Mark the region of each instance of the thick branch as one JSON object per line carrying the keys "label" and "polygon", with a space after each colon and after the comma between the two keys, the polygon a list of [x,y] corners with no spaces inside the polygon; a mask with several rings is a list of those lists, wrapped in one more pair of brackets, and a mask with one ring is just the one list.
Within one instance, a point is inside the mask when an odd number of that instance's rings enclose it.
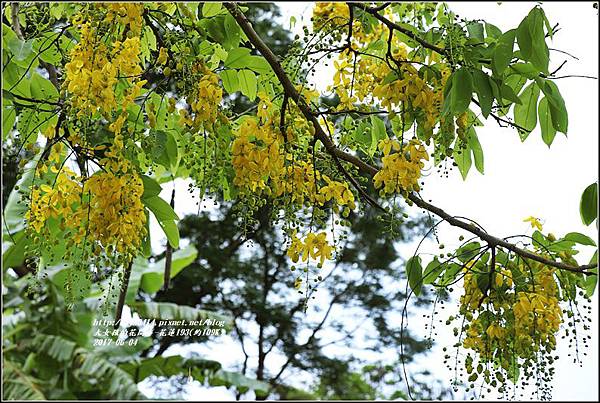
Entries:
{"label": "thick branch", "polygon": [[[280,81],[286,95],[296,102],[304,117],[313,124],[315,131],[315,138],[321,142],[329,154],[354,165],[367,175],[374,176],[379,170],[357,157],[339,149],[325,132],[305,100],[301,97],[279,62],[278,58],[257,34],[244,14],[240,12],[235,3],[228,2],[223,4],[235,19],[253,45],[267,61]],[[547,259],[532,252],[521,248],[507,241],[489,234],[483,230],[469,223],[455,217],[447,213],[440,208],[425,201],[412,192],[407,198],[418,206],[435,214],[450,224],[470,232],[486,242],[491,246],[497,246],[507,249],[524,258],[530,259],[551,267],[579,273],[595,274],[587,271],[597,267],[596,263],[579,266],[572,266],[565,263]],[[443,49],[432,50],[443,52]]]}

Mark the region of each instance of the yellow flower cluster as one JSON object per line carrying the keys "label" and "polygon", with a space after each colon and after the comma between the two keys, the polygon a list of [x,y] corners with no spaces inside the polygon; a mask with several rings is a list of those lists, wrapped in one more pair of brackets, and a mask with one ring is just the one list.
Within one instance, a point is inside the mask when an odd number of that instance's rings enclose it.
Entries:
{"label": "yellow flower cluster", "polygon": [[465,317],[467,324],[466,336],[462,344],[464,348],[474,350],[483,361],[498,360],[506,365],[519,359],[530,359],[537,352],[543,350],[549,353],[556,345],[555,335],[558,331],[562,322],[562,312],[559,302],[558,286],[554,274],[554,269],[531,261],[527,267],[521,264],[520,270],[531,270],[533,277],[523,290],[515,290],[511,270],[497,267],[494,282],[484,295],[477,280],[477,275],[470,271],[464,275],[464,292],[460,300],[460,311]]}
{"label": "yellow flower cluster", "polygon": [[[81,216],[74,213],[81,200],[82,188],[75,173],[64,165],[59,171],[63,149],[62,143],[58,143],[52,149],[48,158],[51,172],[57,174],[55,182],[51,184],[43,184],[32,188],[29,210],[25,213],[25,217],[28,227],[32,228],[37,235],[41,233],[48,219],[53,218],[58,219],[61,223],[60,225],[64,227],[66,223],[71,226],[79,226],[81,221]],[[47,171],[47,165],[41,164],[36,172],[43,176]]]}
{"label": "yellow flower cluster", "polygon": [[116,136],[115,144],[106,153],[106,157],[100,161],[105,168],[86,179],[78,176],[64,164],[64,147],[62,143],[55,144],[52,148],[47,162],[41,163],[36,171],[43,179],[48,172],[56,174],[55,179],[50,175],[51,184],[46,183],[32,188],[29,209],[25,215],[28,227],[36,234],[48,237],[46,224],[50,218],[58,220],[58,228],[68,233],[69,241],[75,246],[85,247],[93,245],[97,254],[100,248],[104,248],[109,256],[115,254],[131,257],[136,254],[146,233],[145,229],[146,217],[141,199],[143,192],[143,183],[140,177],[133,169],[130,163],[121,156],[122,140],[120,136]]}
{"label": "yellow flower cluster", "polygon": [[277,180],[284,168],[284,158],[280,148],[282,143],[280,133],[270,125],[260,125],[257,119],[247,118],[242,123],[236,132],[236,137],[232,145],[232,164],[235,171],[234,184],[240,188],[249,190],[253,192],[261,191],[268,188],[267,183],[268,179]]}
{"label": "yellow flower cluster", "polygon": [[379,172],[374,176],[374,185],[376,189],[382,188],[379,193],[385,194],[402,193],[406,193],[413,190],[418,191],[419,187],[418,181],[421,175],[421,170],[424,166],[424,160],[428,160],[429,157],[424,145],[417,139],[410,140],[403,150],[398,140],[390,139],[379,141],[378,147],[384,154],[382,161],[383,165]]}
{"label": "yellow flower cluster", "polygon": [[342,2],[316,2],[313,11],[313,26],[316,31],[323,28],[327,29],[331,29],[332,27],[341,26],[349,22],[350,14],[348,5]]}
{"label": "yellow flower cluster", "polygon": [[361,57],[354,63],[355,54],[347,51],[340,54],[340,60],[334,62],[335,71],[333,79],[333,88],[340,99],[338,109],[343,110],[355,109],[355,103],[368,103],[377,101],[383,109],[390,111],[398,111],[401,104],[403,111],[413,111],[416,118],[426,131],[431,133],[439,117],[443,98],[443,93],[444,77],[438,84],[439,89],[435,90],[419,76],[419,72],[412,64],[405,62],[407,58],[407,52],[404,46],[399,44],[393,53],[394,57],[402,64],[396,69],[400,73],[394,73],[389,64],[379,59],[367,57]]}
{"label": "yellow flower cluster", "polygon": [[[350,190],[347,183],[336,181],[316,170],[311,163],[304,161],[295,161],[291,153],[286,153],[283,146],[284,140],[278,124],[279,112],[264,93],[260,93],[257,114],[258,118],[246,118],[235,132],[236,137],[232,144],[232,164],[235,171],[234,184],[242,190],[254,193],[261,192],[278,197],[285,195],[289,195],[292,202],[301,205],[308,203],[321,206],[330,201],[334,201],[334,208],[345,207],[344,214],[348,215],[350,210],[355,209],[354,195]],[[288,141],[292,136],[287,132]]]}
{"label": "yellow flower cluster", "polygon": [[[433,133],[433,129],[439,120],[443,98],[443,89],[450,72],[447,68],[441,67],[441,79],[436,79],[431,73],[424,77],[417,68],[427,61],[415,56],[409,57],[407,48],[398,34],[389,35],[389,30],[384,24],[378,23],[372,25],[366,30],[359,19],[354,19],[351,42],[352,49],[360,51],[370,44],[381,41],[389,45],[392,59],[383,58],[377,55],[373,56],[357,53],[349,49],[344,50],[334,62],[335,71],[332,88],[340,99],[339,110],[351,110],[376,103],[381,108],[393,112],[408,112],[430,137]],[[313,12],[317,29],[328,19],[342,23],[348,20],[348,6],[342,3],[317,3]],[[397,23],[399,18],[390,9],[384,11],[385,17]],[[435,53],[428,60],[429,64],[439,62]],[[343,35],[334,31],[334,39],[345,40]],[[444,65],[438,63],[436,69]],[[344,16],[337,20],[336,15]],[[369,54],[374,52],[365,50]]]}
{"label": "yellow flower cluster", "polygon": [[191,105],[192,110],[195,114],[194,121],[195,124],[211,124],[215,122],[217,118],[218,107],[222,99],[222,90],[219,84],[219,76],[212,71],[206,68],[202,68],[203,74],[195,86],[194,91],[189,97],[189,102]]}
{"label": "yellow flower cluster", "polygon": [[122,25],[127,26],[134,36],[138,36],[141,34],[141,30],[143,19],[144,6],[142,3],[128,2],[124,2],[122,3],[106,3],[101,5],[108,10],[105,19],[105,23],[111,24],[114,23],[118,23]]}
{"label": "yellow flower cluster", "polygon": [[68,91],[72,96],[72,103],[74,107],[80,109],[79,116],[88,112],[92,113],[99,109],[106,114],[116,108],[116,101],[113,87],[117,81],[117,69],[108,59],[109,54],[106,46],[91,28],[90,23],[82,23],[79,28],[80,42],[71,50],[70,60],[65,66],[66,77],[65,84]]}
{"label": "yellow flower cluster", "polygon": [[297,237],[295,233],[292,237],[292,241],[287,253],[291,259],[295,264],[301,258],[304,262],[309,260],[311,258],[320,261],[319,265],[322,266],[325,260],[331,258],[334,248],[328,243],[325,231],[317,234],[311,232],[302,240]]}
{"label": "yellow flower cluster", "polygon": [[138,250],[145,235],[145,227],[146,217],[141,199],[143,192],[143,183],[140,177],[134,172],[117,174],[107,171],[103,171],[91,176],[84,186],[84,194],[89,192],[90,198],[89,221],[89,233],[106,248],[109,253],[115,250],[121,254],[135,255]]}
{"label": "yellow flower cluster", "polygon": [[[92,114],[100,110],[106,117],[119,106],[114,87],[120,78],[124,78],[131,84],[137,81],[135,86],[139,92],[140,87],[138,79],[142,71],[140,64],[140,37],[127,38],[124,42],[115,41],[110,50],[103,41],[101,36],[96,34],[89,21],[81,21],[81,16],[75,19],[74,23],[79,26],[80,42],[70,51],[70,60],[65,66],[66,77],[65,85],[71,96],[73,106],[79,110],[78,116],[88,113]],[[127,94],[121,106],[124,110],[128,103],[133,101],[135,95]]]}

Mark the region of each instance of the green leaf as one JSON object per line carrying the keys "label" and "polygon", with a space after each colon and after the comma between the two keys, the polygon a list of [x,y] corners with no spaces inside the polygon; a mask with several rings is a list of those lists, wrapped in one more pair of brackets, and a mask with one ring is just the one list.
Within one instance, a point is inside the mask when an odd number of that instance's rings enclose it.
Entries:
{"label": "green leaf", "polygon": [[436,256],[432,261],[428,264],[423,273],[423,284],[429,284],[433,283],[437,279],[444,269],[444,265],[440,263]]}
{"label": "green leaf", "polygon": [[493,38],[498,38],[502,36],[502,32],[499,28],[492,24],[487,22],[485,22],[485,27],[487,36]]}
{"label": "green leaf", "polygon": [[3,107],[2,130],[2,138],[4,142],[7,138],[8,134],[13,130],[16,117],[16,110],[12,102],[6,99],[3,99]]}
{"label": "green leaf", "polygon": [[543,97],[540,101],[538,105],[538,115],[540,123],[541,133],[544,142],[549,148],[554,139],[556,134],[556,130],[553,126],[547,98]]}
{"label": "green leaf", "polygon": [[474,89],[477,94],[479,105],[481,110],[484,117],[487,118],[491,112],[491,110],[494,98],[491,83],[490,84],[491,79],[488,75],[480,70],[475,70],[472,72]]}
{"label": "green leaf", "polygon": [[[504,99],[508,100],[516,104],[520,104],[522,103],[521,99],[517,96],[514,88],[510,86],[505,84],[501,84],[500,88],[501,98]],[[517,85],[516,89],[520,90],[521,86]]]}
{"label": "green leaf", "polygon": [[101,357],[101,355],[96,353],[92,353],[87,350],[79,348],[75,353],[78,357],[78,362],[80,365],[77,369],[79,376],[83,375],[87,378],[95,379],[98,383],[103,384],[106,391],[104,392],[106,397],[121,400],[131,400],[144,399],[145,397],[138,389],[137,385],[129,374],[125,371],[109,361]]}
{"label": "green leaf", "polygon": [[369,146],[369,155],[372,156],[374,155],[377,149],[377,145],[379,141],[387,138],[387,134],[385,124],[382,119],[374,115],[370,115],[371,125],[371,142]]}
{"label": "green leaf", "polygon": [[141,199],[147,199],[159,195],[162,190],[160,184],[150,177],[146,175],[140,175],[143,183],[144,189]]}
{"label": "green leaf", "polygon": [[57,46],[54,42],[60,35],[60,33],[54,32],[46,32],[41,35],[33,40],[32,46],[34,51],[39,54],[39,57],[41,60],[50,64],[56,65],[62,61],[62,56]]}
{"label": "green leaf", "polygon": [[456,275],[460,272],[461,268],[461,265],[452,262],[448,264],[441,281],[440,284],[444,286],[449,284],[455,281],[456,277]]}
{"label": "green leaf", "polygon": [[179,220],[179,218],[173,209],[168,203],[158,196],[151,196],[153,197],[148,197],[142,200],[146,207],[154,214],[158,221],[173,220]]}
{"label": "green leaf", "polygon": [[220,75],[223,85],[224,89],[230,94],[232,94],[240,90],[238,75],[238,72],[235,70],[224,70],[219,73],[219,77]]}
{"label": "green leaf", "polygon": [[472,164],[471,155],[471,151],[469,143],[467,143],[464,148],[457,145],[455,145],[453,153],[453,158],[456,163],[459,170],[464,181],[465,180],[470,169]]}
{"label": "green leaf", "polygon": [[493,53],[492,60],[492,70],[495,76],[501,76],[512,60],[514,43],[515,39],[516,32],[514,29],[506,32],[499,38]]}
{"label": "green leaf", "polygon": [[230,68],[245,68],[248,64],[250,60],[251,55],[250,54],[250,49],[243,47],[240,47],[229,50],[227,58],[224,63],[224,66]]}
{"label": "green leaf", "polygon": [[553,126],[556,130],[565,134],[567,133],[568,125],[568,116],[565,103],[556,84],[549,80],[544,80],[537,77],[536,81],[544,94],[548,98],[548,102]]}
{"label": "green leaf", "polygon": [[593,239],[586,235],[576,232],[570,232],[563,237],[564,240],[566,240],[581,244],[582,245],[596,246],[596,242]]}
{"label": "green leaf", "polygon": [[12,33],[12,35],[9,34],[6,38],[2,38],[5,42],[7,47],[12,54],[15,61],[22,62],[27,62],[23,67],[27,67],[27,65],[30,60],[32,55],[34,55],[33,50],[33,40],[22,40],[17,37],[12,30],[5,25],[3,25],[3,31]]}
{"label": "green leaf", "polygon": [[408,279],[409,284],[413,292],[417,296],[421,293],[422,283],[422,276],[423,270],[421,264],[421,258],[418,256],[413,256],[407,260],[406,265],[406,271]]}
{"label": "green leaf", "polygon": [[241,38],[241,34],[240,29],[237,23],[233,17],[229,14],[227,14],[224,19],[225,36],[225,40],[223,44],[225,49],[229,50],[239,45]]}
{"label": "green leaf", "polygon": [[32,97],[36,99],[49,101],[54,102],[58,101],[59,95],[58,91],[56,88],[49,80],[44,78],[40,75],[36,73],[33,73],[31,79],[30,85],[30,89]]}
{"label": "green leaf", "polygon": [[272,72],[272,68],[264,57],[260,56],[253,56],[255,55],[249,57],[247,66],[246,67],[260,75],[261,74],[268,74]]}
{"label": "green leaf", "polygon": [[453,115],[459,115],[467,110],[471,102],[471,97],[473,90],[473,81],[471,73],[465,68],[463,67],[452,74],[452,84],[449,95],[450,99],[450,109]]}
{"label": "green leaf", "polygon": [[[153,294],[159,290],[164,285],[164,276],[165,258],[152,263],[148,263],[143,259],[135,259],[128,291],[128,301],[132,301],[140,286],[147,294]],[[197,256],[197,250],[193,245],[189,245],[182,249],[175,251],[172,256],[171,277],[172,279],[192,263],[193,263]],[[129,288],[132,288],[132,294],[129,296]]]}
{"label": "green leaf", "polygon": [[544,23],[544,17],[540,7],[534,7],[527,16],[522,21],[517,29],[517,41],[519,45],[521,57],[525,60],[530,62],[544,74],[548,74],[549,50],[545,42]]}
{"label": "green leaf", "polygon": [[151,376],[167,377],[167,378],[179,375],[190,375],[197,381],[204,382],[207,375],[214,373],[220,369],[220,362],[196,358],[185,358],[179,355],[167,356],[169,357],[160,356],[135,360],[131,360],[119,364],[120,368],[125,371],[133,377],[135,382],[140,382]]}
{"label": "green leaf", "polygon": [[598,187],[597,183],[593,183],[587,187],[582,194],[580,202],[580,213],[582,221],[585,225],[589,225],[597,218],[598,200]]}
{"label": "green leaf", "polygon": [[[589,271],[597,274],[595,274],[586,276],[585,283],[586,294],[589,298],[593,295],[598,282],[598,274],[597,276],[598,271],[597,267],[594,268]],[[598,264],[598,250],[595,250],[594,254],[590,260],[589,264]]]}
{"label": "green leaf", "polygon": [[15,185],[19,190],[12,189],[9,195],[6,203],[3,207],[2,224],[2,230],[3,240],[10,240],[10,235],[13,235],[25,229],[25,222],[24,215],[28,208],[27,204],[21,201],[22,197],[28,198],[30,194],[34,178],[35,169],[42,152],[41,152],[25,164],[22,175],[17,181]]}
{"label": "green leaf", "polygon": [[222,3],[218,2],[205,2],[202,7],[202,16],[206,18],[214,17],[215,16],[220,14],[224,12],[223,8],[222,7]]}
{"label": "green leaf", "polygon": [[522,141],[524,141],[537,124],[537,106],[540,90],[536,82],[534,81],[527,86],[520,95],[521,103],[514,106],[514,115],[515,123],[525,129],[526,131],[518,130]]}
{"label": "green leaf", "polygon": [[467,30],[469,34],[469,37],[476,39],[479,41],[483,42],[484,40],[484,25],[481,23],[473,21],[472,21],[467,24]]}
{"label": "green leaf", "polygon": [[32,344],[36,346],[38,350],[61,362],[66,362],[72,360],[74,351],[77,346],[74,342],[59,336],[47,334],[37,334],[32,341]]}
{"label": "green leaf", "polygon": [[510,69],[516,73],[521,75],[529,79],[533,79],[539,76],[539,70],[530,63],[514,63],[516,64],[510,65]]}
{"label": "green leaf", "polygon": [[29,108],[22,111],[18,117],[17,124],[17,129],[19,133],[19,145],[25,144],[34,143],[37,139],[39,133],[45,131],[50,124],[55,124],[58,118],[56,114],[52,112],[38,111],[35,109],[29,109]]}
{"label": "green leaf", "polygon": [[482,148],[475,130],[472,126],[468,131],[468,143],[473,155],[473,159],[475,164],[476,169],[482,174],[484,173],[484,157]]}
{"label": "green leaf", "polygon": [[[2,266],[6,268],[11,267],[17,267],[23,264],[25,260],[25,251],[30,242],[24,231],[19,231],[18,233],[12,234],[12,237],[4,237],[3,243]],[[6,249],[4,249],[4,245],[10,243],[10,246]]]}
{"label": "green leaf", "polygon": [[179,232],[174,220],[180,220],[170,205],[158,196],[152,196],[141,200],[147,208],[153,213],[166,236],[169,243],[173,248],[179,248]]}
{"label": "green leaf", "polygon": [[242,93],[248,97],[250,101],[254,101],[256,97],[257,93],[257,80],[256,76],[252,71],[246,70],[239,70],[239,77],[240,89]]}
{"label": "green leaf", "polygon": [[213,377],[209,379],[209,384],[212,386],[235,386],[242,394],[249,390],[254,390],[257,395],[261,394],[264,395],[269,391],[269,385],[265,382],[260,381],[249,378],[240,373],[220,370]]}
{"label": "green leaf", "polygon": [[177,226],[175,221],[169,220],[164,221],[158,221],[158,222],[166,236],[169,243],[175,249],[179,247],[180,238]]}
{"label": "green leaf", "polygon": [[457,249],[455,255],[461,262],[465,263],[476,257],[475,256],[480,252],[481,246],[478,242],[470,242]]}

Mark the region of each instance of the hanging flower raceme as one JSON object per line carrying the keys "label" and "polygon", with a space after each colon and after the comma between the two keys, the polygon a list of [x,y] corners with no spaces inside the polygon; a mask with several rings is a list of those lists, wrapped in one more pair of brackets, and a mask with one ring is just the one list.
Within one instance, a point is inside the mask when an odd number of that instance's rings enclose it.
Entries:
{"label": "hanging flower raceme", "polygon": [[[78,111],[77,116],[88,114],[93,114],[98,111],[110,120],[110,114],[120,107],[124,109],[133,101],[134,93],[139,91],[144,82],[140,85],[140,78],[142,71],[140,56],[141,46],[139,36],[133,36],[124,40],[106,43],[103,36],[98,34],[92,27],[92,21],[87,17],[81,14],[74,17],[73,24],[78,27],[80,39],[70,52],[70,60],[65,66],[66,79],[64,85],[69,93],[72,104]],[[125,91],[123,100],[116,90],[116,83],[123,78],[134,90]],[[129,4],[122,7],[130,8]]]}
{"label": "hanging flower raceme", "polygon": [[223,97],[222,89],[219,84],[219,78],[217,74],[203,66],[196,67],[202,74],[189,97],[189,101],[192,110],[195,114],[194,121],[198,126],[201,124],[205,126],[213,124],[217,119],[218,107]]}
{"label": "hanging flower raceme", "polygon": [[82,188],[79,177],[70,169],[62,164],[61,156],[64,149],[63,143],[59,143],[52,148],[47,161],[39,164],[36,170],[36,174],[49,178],[43,184],[32,186],[29,210],[24,214],[28,226],[35,234],[44,235],[46,222],[51,218],[59,220],[59,226],[77,228],[81,223],[81,214],[76,214],[77,208],[80,204],[82,193]]}
{"label": "hanging flower raceme", "polygon": [[[421,175],[421,170],[424,166],[424,162],[430,158],[423,144],[418,140],[414,139],[409,141],[402,150],[400,143],[396,140],[388,140],[379,141],[378,147],[383,153],[382,161],[383,165],[379,172],[374,177],[374,185],[376,189],[381,189],[380,194],[406,193],[412,191],[419,191],[419,186],[418,181]],[[391,152],[398,150],[398,152]]]}
{"label": "hanging flower raceme", "polygon": [[[520,262],[510,262],[508,267],[497,266],[491,275],[473,269],[473,264],[467,264],[463,285],[464,292],[460,299],[460,313],[464,318],[463,327],[465,334],[461,344],[465,349],[473,351],[480,364],[476,373],[473,367],[474,356],[468,354],[465,363],[470,382],[476,379],[481,374],[488,384],[494,375],[501,383],[505,376],[497,370],[495,374],[482,370],[492,362],[505,372],[513,373],[516,366],[527,366],[538,365],[540,360],[552,362],[553,358],[550,354],[556,347],[556,335],[562,322],[558,285],[554,269],[534,261]],[[518,288],[513,280],[517,275],[521,277]]]}
{"label": "hanging flower raceme", "polygon": [[323,29],[332,29],[332,27],[340,27],[349,22],[350,14],[348,5],[341,2],[316,2],[313,11],[313,26],[315,30]]}
{"label": "hanging flower raceme", "polygon": [[143,22],[144,5],[140,3],[128,2],[122,2],[120,3],[103,3],[101,6],[107,9],[107,13],[104,22],[108,24],[112,24],[117,23],[125,26],[132,32],[134,36],[140,36]]}
{"label": "hanging flower raceme", "polygon": [[284,157],[280,150],[282,143],[280,133],[270,125],[260,125],[257,119],[247,118],[241,124],[236,133],[236,138],[232,145],[232,162],[235,172],[234,184],[244,190],[254,192],[268,189],[267,184],[269,180],[276,180],[282,173],[284,166]]}
{"label": "hanging flower raceme", "polygon": [[287,253],[291,260],[295,263],[300,259],[304,262],[308,261],[311,258],[319,261],[319,266],[322,266],[325,260],[331,258],[334,250],[333,246],[330,245],[327,240],[326,233],[322,232],[317,234],[309,232],[303,240],[297,237],[296,233],[293,234],[292,241]]}

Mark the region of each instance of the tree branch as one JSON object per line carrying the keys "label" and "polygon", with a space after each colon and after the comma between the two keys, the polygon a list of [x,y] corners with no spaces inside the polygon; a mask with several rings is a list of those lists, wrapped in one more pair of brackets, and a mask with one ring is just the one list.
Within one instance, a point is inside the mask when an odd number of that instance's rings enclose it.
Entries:
{"label": "tree branch", "polygon": [[[268,62],[281,84],[285,93],[295,102],[306,119],[313,124],[315,131],[315,139],[319,140],[329,154],[354,165],[361,171],[370,176],[374,176],[379,170],[353,155],[339,149],[324,131],[314,114],[306,102],[300,95],[282,67],[277,57],[258,35],[244,14],[240,11],[235,3],[227,2],[224,5],[244,32],[252,44]],[[419,207],[435,214],[453,226],[461,228],[477,236],[492,246],[497,246],[509,250],[522,257],[536,261],[545,265],[572,272],[588,274],[596,274],[587,270],[597,267],[596,263],[578,266],[572,266],[565,263],[547,259],[530,251],[521,248],[503,239],[493,236],[473,225],[447,213],[442,209],[427,202],[414,193],[410,193],[406,198]],[[444,52],[442,48],[434,48],[435,51]],[[408,35],[415,36],[409,31]]]}

